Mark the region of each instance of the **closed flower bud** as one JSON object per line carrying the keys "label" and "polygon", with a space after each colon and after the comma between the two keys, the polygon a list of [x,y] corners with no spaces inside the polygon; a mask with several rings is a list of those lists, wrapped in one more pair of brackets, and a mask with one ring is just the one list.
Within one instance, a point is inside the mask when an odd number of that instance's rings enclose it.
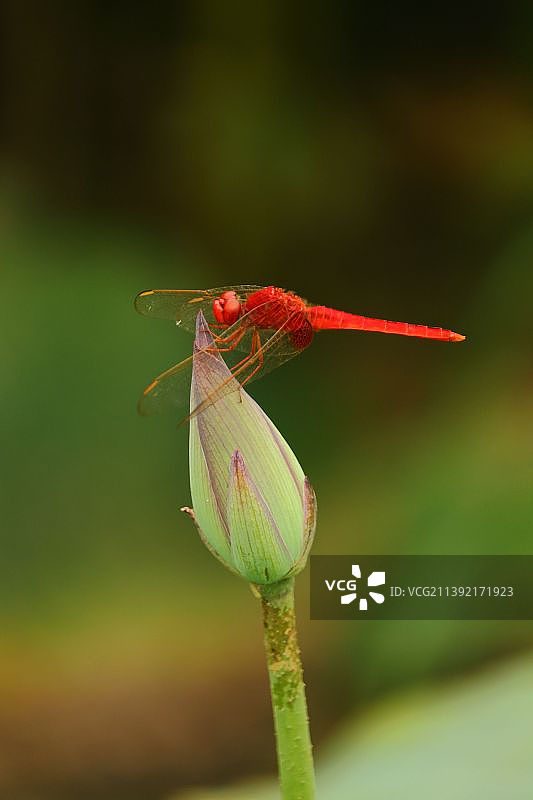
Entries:
{"label": "closed flower bud", "polygon": [[205,349],[214,346],[214,340],[201,311],[197,319],[191,390],[191,411],[203,403],[203,410],[191,418],[189,450],[191,490],[193,509],[183,508],[194,520],[205,544],[227,567],[250,582],[260,584],[274,583],[299,572],[305,565],[314,535],[316,516],[316,500],[313,489],[285,440],[256,402],[237,383],[220,355]]}

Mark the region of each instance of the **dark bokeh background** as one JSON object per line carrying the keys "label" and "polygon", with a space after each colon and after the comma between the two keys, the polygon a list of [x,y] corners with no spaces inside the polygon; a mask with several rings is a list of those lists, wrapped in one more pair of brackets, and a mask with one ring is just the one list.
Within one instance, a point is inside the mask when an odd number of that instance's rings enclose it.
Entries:
{"label": "dark bokeh background", "polygon": [[[154,374],[190,351],[191,341],[171,326],[142,319],[131,308],[136,291],[149,287],[199,288],[231,283],[278,283],[320,303],[370,315],[441,325],[468,334],[463,346],[362,334],[322,334],[305,354],[251,389],[290,442],[318,492],[320,512],[315,552],[531,553],[532,424],[531,319],[533,236],[533,26],[530,3],[414,9],[392,4],[176,3],[19,3],[3,3],[0,222],[2,257],[1,376],[0,795],[11,800],[157,799],[184,788],[273,773],[274,757],[258,610],[249,591],[211,558],[177,508],[189,499],[186,429],[176,430],[172,419],[144,420],[135,415],[136,395]],[[530,623],[309,623],[305,574],[299,581],[301,629],[315,742],[320,750],[341,723],[405,687],[426,685],[481,670],[531,645]]]}

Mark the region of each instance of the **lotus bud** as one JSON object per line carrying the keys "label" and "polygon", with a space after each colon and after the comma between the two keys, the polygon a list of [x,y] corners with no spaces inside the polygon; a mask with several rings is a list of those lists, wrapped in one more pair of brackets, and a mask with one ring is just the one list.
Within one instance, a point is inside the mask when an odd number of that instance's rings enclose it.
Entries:
{"label": "lotus bud", "polygon": [[[212,334],[201,311],[197,317],[191,389],[191,412],[203,403],[203,410],[191,418],[189,444],[190,480],[193,509],[183,508],[193,519],[202,539],[210,551],[231,570],[253,584],[271,584],[296,574],[304,568],[313,539],[316,519],[316,500],[314,492],[289,446],[270,419],[232,376],[226,364],[216,349]],[[224,384],[223,392],[217,388]]]}

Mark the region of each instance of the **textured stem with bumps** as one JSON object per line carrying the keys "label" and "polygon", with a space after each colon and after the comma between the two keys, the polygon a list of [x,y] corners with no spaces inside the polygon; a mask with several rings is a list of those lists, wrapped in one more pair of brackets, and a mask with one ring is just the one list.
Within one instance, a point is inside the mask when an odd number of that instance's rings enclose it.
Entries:
{"label": "textured stem with bumps", "polygon": [[312,751],[300,653],[297,638],[294,605],[294,578],[276,584],[257,586],[262,604],[265,644],[272,700],[282,800],[312,800],[315,796],[315,786]]}

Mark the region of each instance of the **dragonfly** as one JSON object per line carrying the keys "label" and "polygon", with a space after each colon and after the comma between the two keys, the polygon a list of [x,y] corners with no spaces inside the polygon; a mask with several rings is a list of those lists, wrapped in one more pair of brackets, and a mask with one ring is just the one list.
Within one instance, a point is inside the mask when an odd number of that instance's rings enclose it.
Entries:
{"label": "dragonfly", "polygon": [[[205,400],[185,418],[190,419],[229,391],[233,391],[264,375],[305,350],[313,340],[315,333],[326,330],[372,331],[449,342],[462,342],[466,337],[445,328],[379,319],[337,310],[321,305],[310,304],[296,293],[274,286],[239,285],[200,290],[152,289],[139,292],[134,302],[136,310],[144,316],[171,321],[194,335],[198,312],[203,313],[213,336],[213,344],[203,349],[208,353],[223,355],[230,368],[230,376]],[[166,370],[151,381],[141,395],[138,406],[140,413],[147,416],[185,405],[188,399],[189,380],[194,358],[194,354]]]}

